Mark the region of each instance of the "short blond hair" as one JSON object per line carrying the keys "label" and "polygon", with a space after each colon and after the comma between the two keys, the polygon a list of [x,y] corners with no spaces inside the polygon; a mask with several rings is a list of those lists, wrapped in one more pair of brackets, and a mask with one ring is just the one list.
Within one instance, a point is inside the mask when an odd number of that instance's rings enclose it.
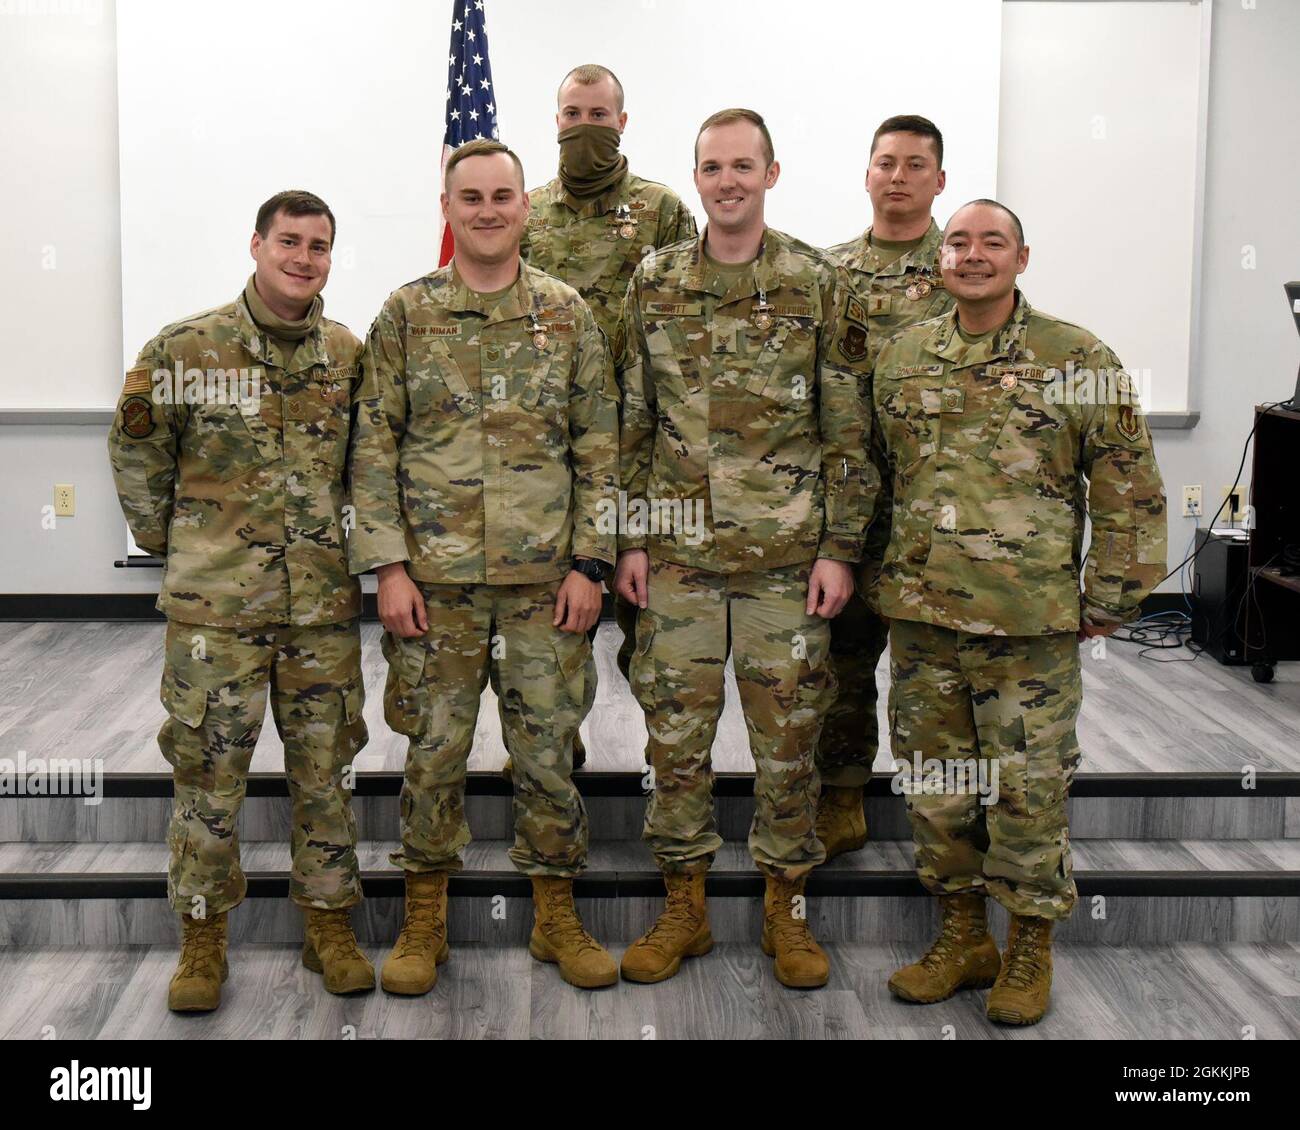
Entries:
{"label": "short blond hair", "polygon": [[522,164],[518,156],[508,146],[497,140],[484,138],[466,142],[454,150],[448,159],[443,174],[443,187],[445,192],[449,184],[452,171],[458,164],[467,159],[478,156],[505,153],[512,159],[518,173],[521,191],[524,190],[525,179]]}
{"label": "short blond hair", "polygon": [[762,137],[766,163],[770,167],[774,161],[774,148],[770,133],[762,116],[755,111],[744,108],[728,108],[710,115],[703,123],[697,133],[695,144],[695,162],[698,166],[698,147],[699,139],[706,130],[712,127],[740,122],[747,122],[757,127]]}
{"label": "short blond hair", "polygon": [[622,84],[612,70],[599,64],[589,63],[574,68],[565,76],[557,90],[557,104],[564,85],[571,79],[579,85],[589,86],[597,84],[607,78],[612,80],[615,92],[616,112],[621,114],[624,109],[624,92]]}

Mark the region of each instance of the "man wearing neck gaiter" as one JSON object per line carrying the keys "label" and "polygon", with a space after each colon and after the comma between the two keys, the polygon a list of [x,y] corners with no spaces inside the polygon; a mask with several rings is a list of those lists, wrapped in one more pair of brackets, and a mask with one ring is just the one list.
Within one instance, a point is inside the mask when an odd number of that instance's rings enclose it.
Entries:
{"label": "man wearing neck gaiter", "polygon": [[[602,331],[613,341],[627,285],[638,262],[649,251],[698,237],[693,215],[671,189],[633,175],[619,149],[627,118],[622,87],[614,73],[602,66],[588,63],[568,73],[559,88],[556,120],[560,152],[558,178],[530,193],[531,212],[521,249],[525,261],[575,287],[590,306]],[[624,636],[617,663],[626,678],[634,642],[636,609],[618,599],[615,608]],[[575,746],[575,768],[586,759],[579,741]]]}
{"label": "man wearing neck gaiter", "polygon": [[137,544],[166,561],[158,607],[168,617],[161,696],[168,715],[158,742],[175,775],[168,896],[183,925],[180,964],[169,986],[169,1007],[177,1011],[215,1010],[227,975],[227,913],[243,900],[247,884],[239,862],[236,823],[269,695],[283,745],[292,807],[291,897],[307,914],[302,963],[323,975],[330,993],[373,990],[374,969],[357,947],[347,909],[362,900],[347,774],[366,741],[359,639],[360,590],[346,562],[344,473],[361,344],[346,327],[323,317],[321,293],[328,277],[336,222],[325,202],[309,192],[280,192],[261,206],[250,245],[256,272],[234,302],[172,324],[146,345],[125,379],[108,445],[121,506]]}

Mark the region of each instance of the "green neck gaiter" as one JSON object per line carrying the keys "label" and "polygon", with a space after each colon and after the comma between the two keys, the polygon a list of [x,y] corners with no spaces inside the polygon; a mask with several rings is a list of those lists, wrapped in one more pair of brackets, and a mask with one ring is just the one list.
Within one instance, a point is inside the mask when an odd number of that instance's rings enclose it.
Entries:
{"label": "green neck gaiter", "polygon": [[319,294],[313,298],[305,318],[294,321],[286,320],[273,313],[258,294],[254,282],[255,276],[250,276],[244,292],[245,301],[257,327],[273,338],[288,342],[299,342],[315,329],[322,315],[323,301]]}
{"label": "green neck gaiter", "polygon": [[627,158],[619,153],[620,133],[613,127],[590,124],[581,124],[560,131],[557,138],[560,148],[559,176],[564,189],[575,198],[588,199],[599,195],[622,179],[627,169]]}

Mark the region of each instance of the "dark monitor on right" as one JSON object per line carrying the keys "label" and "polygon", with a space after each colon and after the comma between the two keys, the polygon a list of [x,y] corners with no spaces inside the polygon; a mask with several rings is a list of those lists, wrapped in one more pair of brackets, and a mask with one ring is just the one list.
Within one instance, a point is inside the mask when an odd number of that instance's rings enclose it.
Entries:
{"label": "dark monitor on right", "polygon": [[[1284,283],[1284,288],[1295,322],[1298,334],[1300,331],[1300,281]],[[1300,371],[1298,371],[1295,391],[1290,401],[1291,409],[1300,410]]]}

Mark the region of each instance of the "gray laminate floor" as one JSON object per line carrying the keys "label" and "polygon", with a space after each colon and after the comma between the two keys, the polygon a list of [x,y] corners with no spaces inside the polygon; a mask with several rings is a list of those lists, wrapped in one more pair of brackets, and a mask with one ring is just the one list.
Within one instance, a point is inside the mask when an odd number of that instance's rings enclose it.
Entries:
{"label": "gray laminate floor", "polygon": [[[967,992],[933,1007],[902,1004],[890,996],[885,985],[894,968],[918,956],[915,945],[828,944],[832,965],[830,985],[809,994],[782,988],[756,944],[731,943],[685,965],[677,977],[656,986],[620,984],[592,994],[561,983],[554,968],[531,961],[523,947],[457,946],[435,989],[426,998],[395,998],[379,992],[356,998],[331,998],[316,977],[301,967],[296,946],[234,946],[222,1010],[205,1016],[175,1016],[165,1009],[166,985],[176,962],[174,947],[0,949],[0,1039],[158,1038],[167,1039],[345,1038],[802,1039],[1005,1039],[1098,1038],[1183,1039],[1300,1038],[1300,946],[1292,944],[1179,945],[1142,947],[1058,946],[1052,1010],[1042,1024],[1025,1030],[996,1027],[983,1018],[984,992]],[[367,945],[371,960],[382,961],[385,949]]]}
{"label": "gray laminate floor", "polygon": [[[1079,726],[1084,772],[1223,772],[1300,770],[1300,664],[1280,664],[1273,684],[1254,684],[1247,669],[1222,667],[1205,655],[1193,662],[1187,650],[1165,653],[1172,663],[1138,659],[1135,646],[1109,642],[1101,659],[1084,649],[1085,700]],[[31,757],[99,757],[107,772],[167,772],[154,737],[164,716],[158,697],[164,627],[161,623],[5,623],[0,623],[0,726],[7,757],[22,749]],[[600,681],[595,708],[583,728],[592,771],[639,769],[646,735],[641,713],[613,662],[620,636],[617,626],[604,624],[596,643]],[[371,741],[357,762],[361,770],[402,770],[406,742],[384,724],[382,706],[385,664],[379,649],[380,626],[363,624],[363,666],[367,691],[365,714]],[[748,744],[729,665],[727,701],[714,750],[714,766],[719,772],[752,770]],[[474,769],[496,769],[506,758],[491,689],[484,693],[470,766]],[[269,716],[253,762],[254,771],[276,771],[282,766],[282,747]],[[882,740],[877,770],[889,769],[888,739]],[[876,677],[883,692],[889,677],[884,660]],[[885,734],[883,693],[877,724]]]}

